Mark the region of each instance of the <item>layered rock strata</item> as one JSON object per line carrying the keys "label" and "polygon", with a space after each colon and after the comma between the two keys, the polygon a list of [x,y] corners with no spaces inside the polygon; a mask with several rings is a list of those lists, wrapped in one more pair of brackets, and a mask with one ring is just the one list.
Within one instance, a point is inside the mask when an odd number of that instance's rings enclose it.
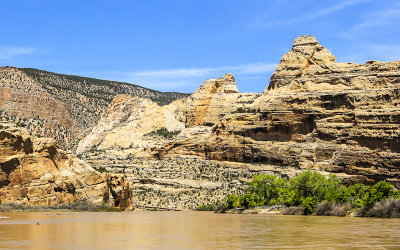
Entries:
{"label": "layered rock strata", "polygon": [[[400,131],[399,127],[400,119],[399,97],[400,91],[400,61],[382,62],[370,61],[365,64],[339,63],[335,61],[335,57],[312,36],[301,36],[296,39],[291,50],[285,54],[272,77],[269,86],[262,94],[238,93],[233,77],[230,73],[219,79],[208,80],[191,96],[161,108],[146,109],[154,103],[149,100],[134,101],[149,103],[143,107],[135,104],[135,111],[117,110],[115,105],[110,106],[108,116],[129,117],[124,120],[135,119],[135,126],[127,126],[128,122],[117,122],[94,143],[87,139],[101,130],[101,121],[106,121],[107,117],[103,117],[99,123],[86,138],[80,142],[81,154],[93,150],[102,150],[115,159],[143,157],[163,161],[172,158],[193,158],[205,160],[241,162],[249,167],[255,164],[272,165],[281,168],[303,169],[308,168],[337,173],[348,183],[359,182],[371,184],[381,180],[387,180],[400,188]],[[173,109],[173,116],[168,116],[177,126],[167,129],[173,131],[180,129],[180,133],[172,137],[160,137],[142,130],[150,127],[154,131],[168,126],[164,109]],[[106,139],[115,134],[121,135],[125,138],[135,138],[126,144]],[[120,106],[133,102],[132,98],[126,97]],[[158,117],[149,121],[148,117]]]}

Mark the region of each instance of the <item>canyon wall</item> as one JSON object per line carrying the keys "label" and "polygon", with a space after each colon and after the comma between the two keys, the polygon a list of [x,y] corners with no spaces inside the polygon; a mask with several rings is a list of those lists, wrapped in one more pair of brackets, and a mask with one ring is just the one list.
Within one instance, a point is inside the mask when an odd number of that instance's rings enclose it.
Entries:
{"label": "canyon wall", "polygon": [[[340,174],[346,183],[360,182],[371,184],[381,180],[387,180],[400,188],[400,110],[399,106],[400,84],[400,61],[386,62],[369,61],[365,64],[341,63],[335,61],[335,57],[312,36],[297,37],[290,51],[284,55],[264,92],[259,94],[238,93],[233,75],[228,74],[219,79],[208,79],[193,95],[161,108],[149,100],[129,97],[118,103],[118,107],[135,102],[134,109],[117,110],[115,102],[109,108],[109,112],[80,144],[80,154],[92,150],[100,150],[116,157],[143,157],[149,159],[192,158],[225,162],[240,162],[248,164],[268,164],[282,168],[303,169],[307,168]],[[108,124],[107,117],[124,117],[126,121],[135,120],[134,126],[127,126],[127,122],[120,123],[113,118],[113,127],[105,132],[100,128]],[[157,136],[150,131],[156,131],[162,128],[180,132],[170,137]],[[117,135],[121,137],[111,143],[109,138]],[[174,120],[175,126],[170,126],[166,118]],[[96,137],[96,141],[90,142],[89,137]],[[102,136],[91,136],[102,131]],[[164,111],[170,109],[169,115]]]}

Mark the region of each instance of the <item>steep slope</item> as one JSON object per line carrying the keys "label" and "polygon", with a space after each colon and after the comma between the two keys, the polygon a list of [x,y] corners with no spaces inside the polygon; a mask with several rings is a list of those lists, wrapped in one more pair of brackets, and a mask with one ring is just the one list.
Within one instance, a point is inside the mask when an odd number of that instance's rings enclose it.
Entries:
{"label": "steep slope", "polygon": [[149,98],[161,105],[163,105],[180,98],[187,96],[186,94],[174,93],[165,93],[148,89],[135,85],[130,84],[69,75],[64,75],[33,69],[21,69],[10,67],[2,67],[0,70],[0,115],[5,116],[11,119],[15,122],[26,125],[28,130],[34,135],[55,138],[58,144],[67,149],[75,149],[79,140],[89,132],[103,114],[115,95],[124,94]]}
{"label": "steep slope", "polygon": [[60,91],[71,90],[86,96],[93,97],[99,99],[103,99],[110,103],[116,94],[128,94],[133,96],[137,96],[150,99],[160,105],[165,105],[170,103],[175,100],[188,96],[188,94],[186,94],[175,92],[162,92],[146,88],[133,84],[115,81],[97,79],[93,78],[71,75],[59,74],[51,72],[30,68],[20,68],[21,71],[42,84],[48,87],[53,87]]}

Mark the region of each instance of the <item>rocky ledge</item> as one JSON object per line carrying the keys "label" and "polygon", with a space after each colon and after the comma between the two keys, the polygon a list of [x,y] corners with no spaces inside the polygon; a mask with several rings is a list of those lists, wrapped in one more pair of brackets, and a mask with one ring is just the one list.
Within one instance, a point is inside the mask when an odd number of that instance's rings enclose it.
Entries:
{"label": "rocky ledge", "polygon": [[33,206],[53,206],[66,203],[71,203],[79,201],[85,201],[96,204],[106,203],[112,206],[124,209],[131,207],[131,191],[123,176],[113,175],[105,175],[98,172],[88,165],[70,153],[60,150],[56,144],[54,139],[31,137],[26,129],[14,126],[14,124],[6,121],[0,121],[0,199],[2,203],[23,204]]}

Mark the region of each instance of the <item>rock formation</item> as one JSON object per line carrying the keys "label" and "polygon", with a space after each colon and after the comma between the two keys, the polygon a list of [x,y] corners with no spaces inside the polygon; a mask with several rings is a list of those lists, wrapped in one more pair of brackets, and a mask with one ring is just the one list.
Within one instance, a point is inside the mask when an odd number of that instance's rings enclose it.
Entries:
{"label": "rock formation", "polygon": [[237,94],[239,92],[236,86],[235,80],[232,74],[227,74],[219,79],[210,79],[200,86],[193,95],[188,98],[187,118],[186,123],[188,127],[192,127],[200,125],[210,125],[216,123],[220,118],[218,115],[222,112],[229,110],[231,103],[236,101],[238,95],[225,95],[228,94]]}
{"label": "rock formation", "polygon": [[132,191],[130,187],[129,183],[124,176],[119,176],[107,174],[105,178],[107,186],[105,191],[103,195],[103,202],[110,205],[114,207],[119,207],[121,210],[132,209]]}
{"label": "rock formation", "polygon": [[368,61],[366,64],[344,63],[339,63],[335,61],[335,57],[326,49],[312,36],[301,36],[295,39],[292,49],[284,55],[271,78],[266,91],[273,90],[282,92],[293,91],[325,91],[366,90],[388,88],[398,88],[398,83],[400,68],[399,61],[387,62]]}
{"label": "rock formation", "polygon": [[[194,209],[198,206],[214,202],[225,197],[227,193],[241,193],[254,174],[272,173],[288,178],[307,168],[313,169],[325,174],[335,173],[346,183],[362,182],[369,185],[385,179],[400,189],[400,61],[386,62],[369,61],[365,64],[345,63],[336,62],[335,57],[312,36],[300,36],[294,41],[292,49],[284,55],[272,77],[269,85],[263,93],[238,93],[233,75],[228,74],[218,79],[209,79],[192,95],[160,107],[150,95],[145,98],[113,92],[107,98],[115,97],[108,107],[95,115],[98,122],[86,127],[78,127],[88,131],[76,145],[79,156],[94,167],[112,172],[101,183],[99,174],[70,154],[60,151],[50,139],[31,139],[23,129],[8,129],[0,132],[0,160],[2,172],[0,183],[1,199],[11,199],[38,204],[53,204],[84,197],[86,190],[92,190],[89,197],[102,197],[104,202],[124,208],[130,208],[130,204],[137,208],[150,209],[158,208],[171,210]],[[23,117],[29,114],[44,118],[65,134],[71,133],[62,128],[76,125],[79,119],[65,106],[63,101],[38,85],[37,78],[12,68],[3,68],[2,89],[0,100],[3,109]],[[100,110],[85,91],[86,95],[78,95],[82,100],[81,110]],[[43,76],[42,80],[47,82],[47,88],[55,90],[65,86],[61,80],[56,87],[48,84],[51,77]],[[34,96],[23,94],[22,88],[31,90]],[[48,105],[54,107],[54,114],[46,113]],[[79,84],[70,84],[75,88],[80,88]],[[104,193],[97,193],[101,185]],[[91,117],[90,112],[81,114]],[[133,195],[128,191],[133,188]]]}
{"label": "rock formation", "polygon": [[0,126],[0,200],[4,203],[16,203],[30,205],[52,206],[65,203],[69,203],[84,200],[90,202],[99,204],[111,192],[115,203],[110,205],[123,209],[130,208],[132,203],[131,198],[131,191],[128,185],[123,182],[123,177],[114,175],[109,175],[105,176],[94,169],[72,154],[60,150],[52,138],[43,138],[31,137],[26,129],[22,128],[16,128],[13,123],[2,121]]}
{"label": "rock formation", "polygon": [[157,104],[148,99],[139,98],[126,95],[120,95],[115,97],[106,114],[98,123],[87,136],[80,141],[77,148],[77,155],[94,148],[99,149],[122,148],[129,149],[134,153],[141,153],[147,155],[144,149],[149,149],[163,142],[162,138],[155,140],[148,140],[148,134],[161,128],[165,128],[172,131],[176,130],[180,130],[184,128],[184,117],[182,112],[178,107],[183,105],[181,100],[176,101],[166,106],[161,107]]}
{"label": "rock formation", "polygon": [[[146,170],[144,166],[133,159],[143,157],[150,160],[159,160],[159,164],[165,166],[171,159],[211,161],[221,166],[223,162],[242,162],[241,169],[260,166],[261,172],[269,171],[287,176],[306,168],[336,173],[347,183],[360,182],[371,184],[384,179],[400,188],[400,105],[400,61],[386,62],[369,61],[365,64],[341,63],[335,61],[335,57],[312,36],[302,36],[295,39],[292,50],[285,54],[272,77],[266,90],[262,94],[238,93],[232,74],[228,74],[221,78],[208,80],[190,97],[180,100],[162,108],[140,108],[140,111],[125,112],[126,121],[135,120],[135,128],[127,122],[115,122],[112,128],[100,137],[98,142],[88,143],[87,139],[101,130],[98,124],[80,145],[91,145],[85,148],[94,150],[98,153],[90,153],[82,147],[81,153],[93,164],[119,169],[129,166],[129,162],[135,162],[134,168]],[[164,109],[173,110],[173,116],[169,116],[178,126],[172,127],[168,130],[181,130],[175,137],[163,138],[149,135],[147,128],[154,130],[167,127]],[[124,97],[120,107],[132,102],[143,103],[148,107],[154,104],[147,100]],[[122,110],[117,109],[114,103],[109,109],[108,117],[122,117]],[[108,143],[106,138],[112,135],[122,135],[113,143]],[[131,181],[145,181],[137,175],[146,176],[143,172],[130,177]],[[112,159],[126,159],[118,166],[112,163]],[[198,166],[192,166],[188,172],[197,171]],[[235,164],[226,164],[227,168],[235,169]],[[157,183],[154,175],[149,183]],[[134,138],[128,143],[122,143],[128,138]],[[107,117],[103,117],[100,121],[106,121]],[[187,178],[184,173],[180,178]]]}

